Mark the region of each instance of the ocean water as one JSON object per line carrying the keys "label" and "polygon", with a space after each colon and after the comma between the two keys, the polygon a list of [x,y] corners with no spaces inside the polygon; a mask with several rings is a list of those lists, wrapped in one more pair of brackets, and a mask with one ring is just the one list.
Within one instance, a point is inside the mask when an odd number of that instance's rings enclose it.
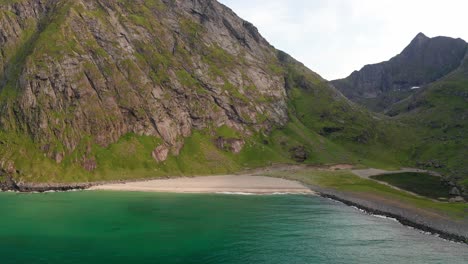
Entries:
{"label": "ocean water", "polygon": [[0,264],[41,263],[53,264],[98,263],[261,263],[379,263],[468,263],[468,245],[453,243],[403,226],[395,221],[372,216],[330,200],[314,196],[300,195],[282,195],[258,196],[214,194],[210,195],[103,192],[78,192],[38,194],[0,193]]}

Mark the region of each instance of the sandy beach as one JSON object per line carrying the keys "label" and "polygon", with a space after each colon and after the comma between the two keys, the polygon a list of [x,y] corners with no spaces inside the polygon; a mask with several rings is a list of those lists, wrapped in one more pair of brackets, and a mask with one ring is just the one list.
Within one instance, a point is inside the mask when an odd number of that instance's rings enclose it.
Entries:
{"label": "sandy beach", "polygon": [[283,179],[260,176],[242,175],[224,175],[222,176],[213,176],[185,178],[167,179],[155,180],[117,184],[107,184],[94,186],[89,189],[92,190],[130,191],[154,192],[187,193],[250,193],[261,194],[284,193],[314,193],[310,189],[298,182]]}

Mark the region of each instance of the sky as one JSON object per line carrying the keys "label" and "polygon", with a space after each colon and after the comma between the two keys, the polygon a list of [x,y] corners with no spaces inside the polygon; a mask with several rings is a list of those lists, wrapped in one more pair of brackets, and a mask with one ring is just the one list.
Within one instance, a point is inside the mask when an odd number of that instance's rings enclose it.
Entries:
{"label": "sky", "polygon": [[325,78],[329,80],[346,77],[355,70],[361,69],[364,65],[388,60],[402,51],[420,31],[429,37],[446,36],[468,40],[468,0],[462,0],[284,0],[217,0],[232,9],[242,18],[253,23],[264,37],[275,47],[288,53]]}

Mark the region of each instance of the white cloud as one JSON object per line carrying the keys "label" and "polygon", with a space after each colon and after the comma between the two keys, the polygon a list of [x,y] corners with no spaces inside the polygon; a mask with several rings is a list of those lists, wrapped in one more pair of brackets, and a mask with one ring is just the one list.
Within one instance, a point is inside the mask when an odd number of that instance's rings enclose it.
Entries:
{"label": "white cloud", "polygon": [[359,69],[366,64],[379,62],[389,59],[401,51],[417,33],[422,32],[431,37],[440,35],[463,38],[468,41],[468,30],[466,30],[466,10],[468,10],[468,1],[464,0],[378,0],[265,0],[219,0],[230,7],[240,16],[256,25],[260,31],[274,46],[289,53],[326,78],[331,79],[345,77],[353,71]]}

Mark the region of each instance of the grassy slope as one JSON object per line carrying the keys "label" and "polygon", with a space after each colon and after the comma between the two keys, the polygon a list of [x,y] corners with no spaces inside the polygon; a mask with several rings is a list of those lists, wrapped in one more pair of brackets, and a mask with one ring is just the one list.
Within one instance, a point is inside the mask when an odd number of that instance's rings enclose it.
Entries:
{"label": "grassy slope", "polygon": [[314,73],[287,55],[279,53],[286,73],[287,86],[290,99],[290,106],[291,112],[306,129],[312,131],[345,150],[348,156],[344,160],[369,166],[390,169],[394,169],[402,165],[410,165],[411,161],[409,156],[413,147],[414,136],[411,132],[411,128],[399,122],[392,121],[385,117],[374,114],[352,103],[346,99],[318,75]]}
{"label": "grassy slope", "polygon": [[413,153],[411,158],[426,168],[441,171],[468,188],[468,164],[465,159],[468,155],[468,127],[467,123],[468,115],[468,60],[461,68],[441,80],[436,82],[408,99],[394,106],[389,112],[390,115],[396,116],[395,119],[415,127],[418,135]]}
{"label": "grassy slope", "polygon": [[374,181],[361,178],[348,171],[323,171],[311,169],[306,169],[293,172],[284,172],[278,171],[270,173],[269,176],[285,178],[299,181],[303,183],[350,193],[361,194],[374,194],[387,199],[430,211],[433,211],[447,215],[455,219],[465,219],[468,208],[468,204],[464,203],[454,203],[438,202],[400,191]]}
{"label": "grassy slope", "polygon": [[311,157],[305,162],[311,164],[348,163],[358,163],[359,159],[352,153],[322,136],[308,130],[297,120],[291,122],[285,127],[274,131],[268,136],[258,134],[250,138],[246,138],[246,145],[240,154],[235,154],[218,149],[214,144],[214,140],[225,133],[214,131],[198,131],[185,140],[185,145],[178,157],[172,156],[166,161],[162,163],[156,163],[150,154],[161,141],[157,138],[130,134],[123,137],[117,142],[105,148],[93,145],[93,153],[99,168],[93,172],[86,172],[80,165],[83,149],[78,149],[68,157],[60,164],[44,156],[35,143],[25,136],[0,133],[0,144],[6,147],[0,147],[0,153],[4,160],[13,160],[21,173],[21,180],[36,182],[79,182],[109,180],[150,178],[162,176],[197,175],[232,173],[248,168],[267,166],[273,163],[294,163],[290,156],[289,149],[296,146],[305,146]]}

